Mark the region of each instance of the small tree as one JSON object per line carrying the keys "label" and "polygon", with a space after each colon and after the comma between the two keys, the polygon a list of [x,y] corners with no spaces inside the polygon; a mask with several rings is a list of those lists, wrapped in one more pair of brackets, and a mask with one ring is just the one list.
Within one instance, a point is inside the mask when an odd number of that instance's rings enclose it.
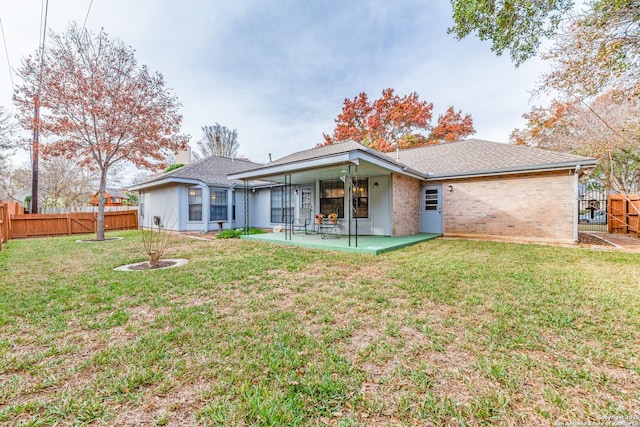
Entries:
{"label": "small tree", "polygon": [[214,126],[202,126],[203,138],[196,143],[199,151],[193,151],[193,157],[197,160],[215,155],[230,158],[236,157],[239,146],[237,139],[237,129],[231,130],[217,123]]}
{"label": "small tree", "polygon": [[[70,158],[82,166],[97,170],[99,174],[98,211],[96,240],[104,240],[104,193],[110,168],[119,162],[128,161],[139,167],[155,170],[165,167],[164,160],[167,152],[185,149],[188,138],[179,134],[182,117],[178,112],[181,103],[166,89],[162,74],[149,72],[146,66],[139,66],[134,56],[134,49],[110,38],[103,30],[96,34],[72,24],[65,34],[51,34],[49,45],[43,53],[24,60],[19,74],[23,81],[17,99],[21,122],[25,128],[31,129],[37,125],[42,135],[50,137],[51,142],[43,146],[43,154]],[[40,110],[40,122],[34,125],[33,116],[34,103]]]}
{"label": "small tree", "polygon": [[169,236],[163,223],[162,222],[162,217],[156,216],[151,227],[146,229],[141,226],[141,235],[145,252],[149,259],[149,268],[158,268],[160,260],[164,254],[166,249]]}

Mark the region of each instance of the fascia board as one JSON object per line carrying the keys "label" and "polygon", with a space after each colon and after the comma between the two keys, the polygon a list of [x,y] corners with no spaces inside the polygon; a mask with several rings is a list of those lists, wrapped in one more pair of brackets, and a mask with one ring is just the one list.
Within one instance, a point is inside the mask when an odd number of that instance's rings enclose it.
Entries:
{"label": "fascia board", "polygon": [[492,170],[474,171],[459,173],[446,174],[428,175],[427,181],[436,181],[466,178],[509,175],[527,173],[537,173],[575,169],[577,166],[590,168],[597,166],[597,160],[593,159],[575,162],[566,162],[541,166],[542,165],[534,165],[529,167],[511,168],[496,169]]}
{"label": "fascia board", "polygon": [[169,184],[181,184],[206,185],[203,181],[197,179],[183,178],[172,177],[168,177],[145,183],[137,184],[129,187],[129,191],[138,191],[156,187],[163,186]]}
{"label": "fascia board", "polygon": [[320,158],[306,160],[278,165],[265,167],[228,175],[228,178],[232,180],[253,179],[257,180],[271,176],[297,172],[339,164],[350,161],[348,153],[341,153],[337,155]]}
{"label": "fascia board", "polygon": [[382,159],[376,156],[373,156],[369,154],[360,152],[353,152],[349,154],[353,155],[350,160],[353,162],[357,160],[363,160],[367,162],[387,169],[393,172],[406,175],[416,179],[423,180],[426,178],[425,174],[403,165],[389,160]]}

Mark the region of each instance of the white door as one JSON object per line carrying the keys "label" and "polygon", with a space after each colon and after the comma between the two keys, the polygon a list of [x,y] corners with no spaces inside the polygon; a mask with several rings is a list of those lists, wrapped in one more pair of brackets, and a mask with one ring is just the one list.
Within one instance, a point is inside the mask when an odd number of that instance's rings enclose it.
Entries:
{"label": "white door", "polygon": [[423,186],[421,194],[421,231],[425,233],[442,234],[442,184]]}
{"label": "white door", "polygon": [[312,203],[313,198],[312,187],[300,187],[300,196],[299,223],[304,223],[307,219],[311,224],[312,212],[313,208]]}

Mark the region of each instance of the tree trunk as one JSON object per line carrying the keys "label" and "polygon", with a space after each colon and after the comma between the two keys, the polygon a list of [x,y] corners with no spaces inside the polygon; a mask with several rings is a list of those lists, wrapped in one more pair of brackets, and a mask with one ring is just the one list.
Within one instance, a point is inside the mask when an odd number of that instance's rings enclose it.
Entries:
{"label": "tree trunk", "polygon": [[105,235],[104,231],[105,221],[104,217],[105,209],[105,191],[106,187],[107,171],[106,169],[102,169],[99,187],[98,196],[98,210],[97,219],[96,236],[96,240],[100,241],[105,239]]}
{"label": "tree trunk", "polygon": [[150,251],[148,254],[149,258],[149,268],[154,269],[154,268],[158,268],[159,256],[158,252],[154,251]]}

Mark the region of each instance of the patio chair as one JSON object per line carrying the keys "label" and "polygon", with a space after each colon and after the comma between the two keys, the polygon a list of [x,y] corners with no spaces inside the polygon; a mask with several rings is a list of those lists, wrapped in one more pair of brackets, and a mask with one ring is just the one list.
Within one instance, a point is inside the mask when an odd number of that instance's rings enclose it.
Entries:
{"label": "patio chair", "polygon": [[296,234],[296,230],[299,232],[303,230],[304,230],[304,234],[307,235],[309,230],[309,226],[311,225],[311,218],[307,218],[302,222],[295,222],[291,225],[292,227],[292,232]]}
{"label": "patio chair", "polygon": [[336,208],[336,218],[334,222],[328,219],[324,219],[322,223],[319,226],[319,232],[321,235],[322,239],[329,238],[338,238],[340,237],[337,232],[338,231],[339,217],[339,208]]}
{"label": "patio chair", "polygon": [[298,220],[292,224],[291,223],[292,230],[291,230],[294,234],[297,230],[299,232],[303,230],[306,236],[310,230],[311,232],[313,229],[311,226],[312,222],[311,215],[311,211],[309,208],[309,216],[302,221],[301,221],[299,217]]}

